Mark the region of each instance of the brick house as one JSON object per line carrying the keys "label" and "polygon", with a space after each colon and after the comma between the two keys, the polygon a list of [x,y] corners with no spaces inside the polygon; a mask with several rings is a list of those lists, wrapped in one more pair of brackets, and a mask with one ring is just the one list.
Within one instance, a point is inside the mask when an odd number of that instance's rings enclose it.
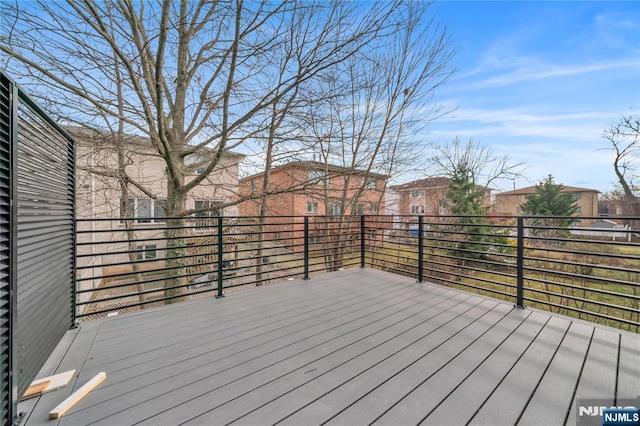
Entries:
{"label": "brick house", "polygon": [[[326,220],[323,216],[333,216],[342,223],[346,220],[342,217],[356,215],[373,215],[384,214],[382,210],[385,200],[384,190],[388,176],[314,161],[296,161],[274,167],[270,172],[269,186],[264,190],[264,171],[239,180],[240,196],[245,197],[266,192],[268,196],[266,215],[271,216],[270,223],[279,222],[279,224],[270,226],[267,231],[274,234],[276,239],[298,251],[302,248],[297,243],[303,235],[302,227],[288,223],[290,216],[309,216],[311,224]],[[255,199],[244,201],[239,204],[239,212],[241,216],[259,216],[261,197]],[[320,233],[311,225],[312,242],[322,243]],[[375,219],[370,218],[368,223],[373,224]]]}
{"label": "brick house", "polygon": [[[494,202],[494,213],[500,215],[511,215],[516,216],[522,214],[521,205],[526,202],[527,196],[536,192],[536,185],[523,188],[517,189],[496,194]],[[575,216],[582,217],[591,217],[598,216],[598,190],[569,186],[564,186],[562,192],[572,192],[577,203],[578,209]],[[589,226],[592,220],[577,220],[576,224],[580,226]]]}

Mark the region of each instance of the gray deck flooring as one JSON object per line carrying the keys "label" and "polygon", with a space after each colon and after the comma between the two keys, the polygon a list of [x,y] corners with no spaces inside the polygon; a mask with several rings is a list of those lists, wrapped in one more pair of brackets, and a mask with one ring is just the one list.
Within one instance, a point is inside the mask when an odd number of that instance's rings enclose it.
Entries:
{"label": "gray deck flooring", "polygon": [[[510,304],[437,285],[415,283],[412,279],[370,269],[353,269],[232,294],[222,299],[205,299],[86,323],[68,332],[39,376],[76,368],[79,375],[72,386],[20,403],[19,409],[27,412],[26,425],[123,425],[130,424],[169,425],[188,424],[219,425],[232,424],[341,425],[372,424],[392,425],[441,424],[576,424],[575,400],[588,397],[612,404],[619,398],[636,398],[640,393],[640,336],[530,309],[519,309]],[[107,379],[59,420],[47,420],[47,412],[100,371],[106,372]]]}

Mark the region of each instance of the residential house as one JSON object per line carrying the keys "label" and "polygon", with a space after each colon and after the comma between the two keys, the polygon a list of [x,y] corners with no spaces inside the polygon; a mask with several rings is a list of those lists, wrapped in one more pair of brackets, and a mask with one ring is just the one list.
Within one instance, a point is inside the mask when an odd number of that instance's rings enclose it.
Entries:
{"label": "residential house", "polygon": [[[397,212],[396,214],[407,216],[424,215],[443,215],[447,214],[446,203],[446,193],[450,179],[446,177],[430,177],[388,187],[397,194],[398,206],[389,206],[388,209]],[[491,189],[485,188],[480,186],[476,186],[477,190],[485,191],[484,203],[488,208],[491,203]]]}
{"label": "residential house", "polygon": [[[134,185],[128,185],[128,212],[123,212],[121,207],[122,193],[119,182],[110,171],[115,170],[118,164],[118,154],[112,139],[108,135],[72,128],[70,132],[77,141],[76,154],[76,211],[78,235],[77,260],[80,289],[92,289],[109,283],[93,281],[90,274],[100,275],[119,274],[132,272],[131,260],[149,261],[139,265],[142,271],[158,268],[166,254],[165,240],[163,236],[166,221],[164,205],[167,195],[166,164],[146,138],[135,136],[127,136],[124,145],[126,172],[155,197],[150,197]],[[230,152],[222,156],[220,164],[212,173],[190,192],[186,201],[186,208],[201,210],[192,216],[238,215],[237,207],[223,208],[225,204],[236,197],[238,185],[238,166],[244,155]],[[187,167],[192,167],[191,180],[201,172],[199,166],[203,159],[202,154],[192,154],[186,158]],[[187,235],[187,244],[197,251],[208,245],[198,235]],[[92,254],[96,250],[102,253],[110,251],[109,259]],[[124,253],[131,248],[135,250],[135,259],[131,259]],[[135,239],[135,247],[131,247],[123,241]],[[89,265],[95,268],[82,269]],[[125,221],[125,217],[134,218]]]}
{"label": "residential house", "polygon": [[431,177],[408,182],[400,185],[390,186],[390,190],[394,191],[399,194],[397,207],[393,208],[400,215],[436,215],[443,212],[443,203],[450,178],[442,177]]}
{"label": "residential house", "polygon": [[606,217],[614,221],[627,225],[631,228],[636,230],[640,228],[640,220],[637,215],[634,214],[634,210],[640,207],[640,198],[631,201],[623,197],[614,199],[610,198],[599,201],[598,211],[598,215],[602,217]]}
{"label": "residential house", "polygon": [[[531,186],[522,188],[496,194],[494,202],[494,213],[498,215],[511,215],[516,216],[522,214],[521,205],[525,203],[528,196],[536,192],[536,186]],[[564,186],[562,192],[569,192],[573,194],[578,207],[575,216],[582,217],[593,217],[598,215],[598,190],[569,186]],[[589,226],[592,221],[591,219],[576,220],[575,224],[584,227]]]}
{"label": "residential house", "polygon": [[598,206],[598,215],[605,217],[615,217],[619,216],[632,215],[626,212],[630,211],[628,207],[629,202],[624,199],[609,199],[605,200],[600,200]]}
{"label": "residential house", "polygon": [[[350,215],[377,215],[385,213],[380,209],[384,206],[384,190],[388,176],[380,174],[312,161],[296,161],[271,168],[269,175],[269,183],[265,189],[264,184],[265,173],[261,172],[247,177],[240,180],[240,196],[247,197],[257,193],[256,198],[241,202],[239,208],[241,216],[255,216],[260,215],[262,199],[262,194],[267,194],[265,215],[279,217],[280,224],[271,226],[269,230],[275,235],[275,239],[299,251],[302,247],[295,243],[304,235],[299,226],[293,226],[287,218],[293,216],[310,216],[312,224],[318,222],[314,217],[334,216],[338,218]],[[322,243],[317,226],[315,230],[312,225],[312,242]]]}

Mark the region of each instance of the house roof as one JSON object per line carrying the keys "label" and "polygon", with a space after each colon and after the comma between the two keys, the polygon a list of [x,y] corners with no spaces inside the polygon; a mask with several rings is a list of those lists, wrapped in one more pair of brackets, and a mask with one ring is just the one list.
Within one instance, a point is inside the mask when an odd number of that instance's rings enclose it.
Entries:
{"label": "house roof", "polygon": [[[389,179],[389,175],[372,172],[368,172],[365,170],[341,166],[315,161],[293,161],[285,164],[277,165],[271,168],[271,172],[278,170],[294,169],[295,168],[309,170],[326,170],[330,172],[337,173],[342,175],[353,174],[385,179]],[[261,176],[265,173],[263,172],[259,172],[243,178],[239,181],[243,181]]]}
{"label": "house roof", "polygon": [[[400,192],[412,190],[425,189],[434,189],[445,188],[448,186],[451,179],[450,178],[439,176],[441,177],[432,177],[416,180],[399,185],[390,186],[389,189]],[[478,190],[491,189],[481,185],[477,185],[474,187]]]}
{"label": "house roof", "polygon": [[396,191],[403,191],[419,189],[430,189],[446,187],[448,186],[450,179],[446,177],[431,177],[417,180],[398,185],[390,186],[389,188]]}
{"label": "house roof", "polygon": [[[536,192],[536,186],[531,186],[495,194],[496,196],[505,195],[516,195],[531,194]],[[584,188],[571,186],[567,186],[563,185],[562,192],[591,192],[600,193],[600,191],[593,189]]]}
{"label": "house roof", "polygon": [[[68,126],[64,129],[80,144],[89,145],[89,141],[95,138],[94,143],[104,142],[104,146],[109,144],[107,142],[111,136],[111,133],[106,131],[99,131],[92,129],[80,127],[70,127]],[[150,138],[138,135],[124,134],[124,142],[129,145],[137,145],[145,147],[150,147]],[[247,156],[246,155],[231,151],[226,151],[223,155],[230,157],[235,157],[241,159]],[[215,151],[205,147],[193,153],[198,155],[198,152]]]}

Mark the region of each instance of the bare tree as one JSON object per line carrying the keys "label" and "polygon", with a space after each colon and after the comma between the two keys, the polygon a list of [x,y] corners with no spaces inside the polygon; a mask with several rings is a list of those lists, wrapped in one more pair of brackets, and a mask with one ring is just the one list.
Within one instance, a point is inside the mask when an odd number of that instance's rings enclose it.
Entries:
{"label": "bare tree", "polygon": [[[327,211],[334,205],[340,213],[331,227],[325,227],[326,232],[344,235],[344,228],[350,225],[342,218],[342,214],[359,214],[366,211],[361,202],[365,193],[369,205],[372,190],[377,191],[378,197],[374,204],[380,205],[384,195],[386,182],[389,176],[403,173],[420,161],[426,145],[420,134],[431,122],[447,112],[441,105],[432,102],[436,90],[449,79],[454,71],[449,63],[453,52],[446,28],[439,26],[429,14],[431,5],[427,3],[402,3],[392,29],[384,34],[381,48],[362,50],[322,76],[312,92],[302,92],[301,97],[310,96],[318,99],[317,93],[324,94],[320,99],[298,110],[299,121],[306,124],[307,130],[299,140],[297,154],[301,159],[314,160],[324,165],[324,175],[340,182],[341,192],[337,193],[333,185],[320,185],[316,195]],[[339,246],[333,255],[339,267],[341,251]],[[384,186],[372,187],[371,182],[382,182]]]}
{"label": "bare tree", "polygon": [[496,182],[502,180],[512,180],[522,175],[524,163],[512,162],[508,155],[499,155],[487,145],[476,141],[472,138],[464,144],[458,137],[454,140],[434,148],[434,152],[430,159],[431,164],[427,170],[428,174],[451,177],[462,168],[466,171],[469,180],[475,185],[488,189]]}
{"label": "bare tree", "polygon": [[400,20],[395,23],[393,31],[388,34],[381,50],[363,52],[339,65],[340,73],[323,76],[322,92],[333,94],[315,103],[302,119],[308,122],[311,133],[307,139],[306,152],[318,153],[318,160],[324,163],[344,167],[346,183],[341,201],[342,212],[353,211],[364,187],[353,196],[347,197],[347,188],[351,187],[349,179],[361,180],[361,176],[349,171],[394,176],[404,172],[418,162],[426,147],[420,133],[434,120],[448,112],[441,105],[431,102],[436,90],[448,80],[454,71],[449,62],[453,54],[449,36],[445,28],[437,24],[429,14],[430,3],[404,3],[400,9]]}
{"label": "bare tree", "polygon": [[638,182],[639,173],[638,166],[640,159],[640,117],[631,115],[622,118],[617,124],[613,125],[603,133],[603,138],[608,141],[609,149],[614,152],[614,156],[613,167],[625,201],[624,214],[640,217],[640,186]]}
{"label": "bare tree", "polygon": [[[89,0],[52,2],[19,2],[3,7],[2,27],[9,29],[2,37],[0,48],[5,57],[2,65],[12,73],[54,113],[67,123],[79,123],[99,129],[123,127],[124,133],[145,136],[165,165],[166,194],[156,194],[123,170],[116,170],[130,186],[157,201],[164,200],[167,216],[176,217],[192,214],[185,206],[188,194],[221,166],[221,159],[230,150],[244,146],[265,128],[261,119],[291,93],[377,41],[396,22],[386,19],[398,10],[399,2],[377,3],[365,8],[352,3],[257,2],[247,6],[240,0],[222,3],[202,0],[196,2],[163,0],[155,3],[108,0],[97,4]],[[167,281],[168,296],[176,295],[184,280],[180,271],[180,228],[168,221],[171,246],[166,255],[175,262],[168,269],[177,276]],[[282,69],[276,58],[295,38],[300,40]],[[197,163],[187,161],[195,156]]]}
{"label": "bare tree", "polygon": [[[166,163],[168,204],[167,212],[171,217],[186,214],[185,196],[214,170],[224,152],[239,146],[255,133],[252,120],[301,84],[353,54],[373,40],[386,26],[384,18],[397,5],[375,6],[361,13],[350,6],[337,3],[308,5],[292,2],[275,5],[266,2],[245,7],[241,1],[222,4],[203,1],[193,3],[166,1],[155,4],[110,1],[98,4],[90,1],[59,3],[41,2],[15,5],[5,9],[3,27],[11,29],[0,46],[8,58],[6,66],[36,83],[35,92],[64,119],[86,123],[104,117],[123,122],[126,132],[145,135]],[[304,46],[286,66],[284,77],[274,81],[269,78],[273,63],[272,54],[293,38],[304,35]],[[195,153],[202,154],[201,172],[195,179],[187,180],[191,170],[184,158]],[[121,91],[126,105],[121,109],[116,105],[117,91]],[[292,28],[292,15],[301,20]],[[122,76],[115,72],[116,65],[122,69]]]}

